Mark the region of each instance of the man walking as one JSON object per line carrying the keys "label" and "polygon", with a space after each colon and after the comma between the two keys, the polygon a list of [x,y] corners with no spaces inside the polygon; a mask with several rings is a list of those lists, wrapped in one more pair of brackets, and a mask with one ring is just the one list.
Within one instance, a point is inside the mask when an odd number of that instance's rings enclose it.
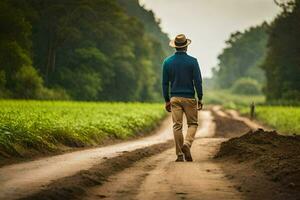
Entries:
{"label": "man walking", "polygon": [[[186,38],[184,34],[179,34],[175,39],[170,41],[170,46],[176,48],[176,53],[166,59],[163,64],[163,78],[162,83],[164,99],[166,103],[165,107],[167,111],[172,113],[173,126],[173,130],[177,157],[176,162],[190,161],[193,161],[190,151],[198,126],[198,110],[202,109],[202,81],[200,69],[196,58],[190,56],[186,53],[188,45],[191,43],[191,40]],[[183,138],[182,130],[183,118],[183,113],[186,115],[188,127],[187,133],[185,138]],[[198,101],[195,98],[195,88],[197,93]],[[170,87],[172,91],[169,91]]]}

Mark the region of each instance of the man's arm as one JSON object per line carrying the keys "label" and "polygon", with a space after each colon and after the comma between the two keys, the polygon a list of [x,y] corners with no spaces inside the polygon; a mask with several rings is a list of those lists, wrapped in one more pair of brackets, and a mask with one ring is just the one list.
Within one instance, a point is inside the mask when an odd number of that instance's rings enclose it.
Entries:
{"label": "man's arm", "polygon": [[194,66],[193,74],[194,86],[195,86],[198,97],[198,100],[201,101],[202,99],[203,94],[202,85],[202,78],[198,62],[196,59],[196,64]]}
{"label": "man's arm", "polygon": [[163,64],[163,74],[162,81],[163,95],[166,103],[169,102],[170,102],[169,91],[169,75],[166,63],[165,61]]}

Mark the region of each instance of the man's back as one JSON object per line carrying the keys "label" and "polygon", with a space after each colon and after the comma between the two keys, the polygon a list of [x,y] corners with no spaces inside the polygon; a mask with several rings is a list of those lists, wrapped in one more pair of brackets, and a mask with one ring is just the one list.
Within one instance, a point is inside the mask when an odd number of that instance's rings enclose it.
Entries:
{"label": "man's back", "polygon": [[165,100],[168,101],[168,91],[169,83],[171,83],[171,97],[176,96],[174,97],[178,97],[195,98],[195,93],[194,88],[196,88],[199,100],[202,98],[202,90],[201,75],[198,63],[196,59],[189,55],[185,52],[176,52],[173,56],[169,57],[164,61],[163,68],[163,87]]}

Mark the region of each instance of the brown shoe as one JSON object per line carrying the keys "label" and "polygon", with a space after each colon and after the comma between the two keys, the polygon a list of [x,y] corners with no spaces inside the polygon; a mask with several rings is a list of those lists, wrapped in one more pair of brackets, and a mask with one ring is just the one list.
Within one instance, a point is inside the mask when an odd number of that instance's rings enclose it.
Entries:
{"label": "brown shoe", "polygon": [[186,161],[191,162],[193,161],[190,150],[190,147],[188,145],[184,144],[182,148],[182,152],[184,153],[185,159]]}
{"label": "brown shoe", "polygon": [[177,162],[184,162],[184,156],[182,155],[178,155],[176,160],[174,161]]}

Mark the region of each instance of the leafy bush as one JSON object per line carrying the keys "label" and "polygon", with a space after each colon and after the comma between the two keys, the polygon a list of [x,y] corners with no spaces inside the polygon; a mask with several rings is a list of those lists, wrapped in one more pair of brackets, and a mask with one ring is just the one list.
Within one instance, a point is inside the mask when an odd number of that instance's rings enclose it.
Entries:
{"label": "leafy bush", "polygon": [[50,88],[43,88],[38,94],[37,99],[44,100],[69,100],[71,99],[69,95],[64,89],[60,88],[48,89]]}
{"label": "leafy bush", "polygon": [[36,70],[36,69],[31,66],[22,66],[18,71],[15,76],[16,87],[15,88],[15,93],[17,98],[23,98],[28,99],[33,98],[37,98],[37,97],[39,93],[43,88],[43,81]]}
{"label": "leafy bush", "polygon": [[[67,93],[71,95],[72,99],[83,100],[97,100],[98,94],[102,89],[102,81],[99,73],[95,72],[94,70],[80,69],[71,70],[67,69],[65,69],[61,71],[60,76],[63,77],[62,79],[64,82]],[[68,76],[64,75],[68,73]]]}
{"label": "leafy bush", "polygon": [[240,78],[234,83],[231,89],[233,93],[237,94],[252,95],[257,95],[261,94],[261,89],[260,85],[256,80],[249,78]]}
{"label": "leafy bush", "polygon": [[0,98],[9,98],[13,97],[18,98],[28,99],[53,100],[67,100],[71,99],[67,92],[63,89],[62,88],[58,88],[50,89],[43,86],[43,81],[42,79],[34,68],[30,66],[24,66],[17,72],[14,78],[14,81],[16,85],[16,91],[13,96],[11,92],[6,88],[6,76],[5,71],[0,71]]}

